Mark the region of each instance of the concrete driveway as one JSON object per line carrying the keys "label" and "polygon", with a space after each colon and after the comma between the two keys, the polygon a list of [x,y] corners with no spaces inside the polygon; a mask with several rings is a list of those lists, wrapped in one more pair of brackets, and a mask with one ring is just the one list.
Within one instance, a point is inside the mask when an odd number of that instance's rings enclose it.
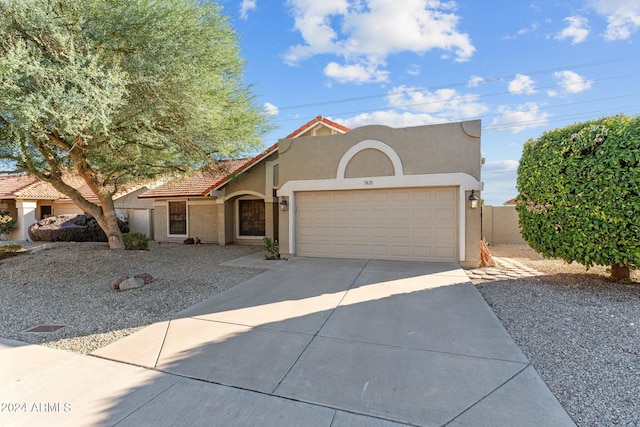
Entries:
{"label": "concrete driveway", "polygon": [[[305,258],[297,258],[278,264],[261,275],[95,352],[92,356],[81,356],[5,341],[0,343],[0,363],[20,361],[24,377],[12,378],[11,387],[0,386],[0,398],[31,402],[48,398],[44,392],[55,393],[57,401],[77,399],[76,410],[46,418],[81,425],[158,426],[162,425],[281,426],[455,426],[574,425],[461,269],[457,264]],[[50,367],[38,378],[31,377],[27,368],[45,356]],[[37,425],[38,416],[0,414],[0,420],[25,421],[24,425]],[[39,394],[28,387],[39,382]]]}

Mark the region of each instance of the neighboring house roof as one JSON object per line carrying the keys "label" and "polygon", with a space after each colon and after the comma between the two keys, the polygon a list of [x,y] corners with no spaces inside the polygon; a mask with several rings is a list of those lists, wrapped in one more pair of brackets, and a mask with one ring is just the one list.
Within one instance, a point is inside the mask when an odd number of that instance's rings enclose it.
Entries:
{"label": "neighboring house roof", "polygon": [[517,198],[514,198],[509,200],[505,202],[504,201],[504,205],[516,205]]}
{"label": "neighboring house roof", "polygon": [[[16,175],[0,176],[0,199],[34,199],[58,201],[72,201],[69,197],[55,189],[50,183],[39,180],[32,176],[26,174]],[[65,182],[80,192],[83,197],[92,202],[97,202],[97,198],[83,179],[77,176],[64,176]],[[141,185],[125,185],[115,194],[114,199],[122,196],[143,186]]]}
{"label": "neighboring house roof", "polygon": [[0,176],[0,199],[14,199],[17,192],[29,187],[35,182],[35,179],[26,175],[8,175],[6,176]]}
{"label": "neighboring house roof", "polygon": [[[180,178],[148,191],[138,196],[140,198],[190,197],[207,196],[211,190],[218,190],[240,173],[246,172],[261,162],[268,157],[278,149],[278,143],[276,143],[251,159],[240,159],[221,162],[218,164],[226,167],[206,173],[199,172],[186,177]],[[316,118],[302,126],[287,136],[286,139],[293,139],[315,127],[321,126],[325,126],[335,130],[339,133],[345,133],[350,131],[350,129],[321,116],[317,116]]]}
{"label": "neighboring house roof", "polygon": [[320,115],[299,128],[287,136],[286,139],[294,138],[303,133],[315,127],[323,125],[333,129],[341,133],[345,133],[350,131],[350,129],[337,123],[325,118]]}

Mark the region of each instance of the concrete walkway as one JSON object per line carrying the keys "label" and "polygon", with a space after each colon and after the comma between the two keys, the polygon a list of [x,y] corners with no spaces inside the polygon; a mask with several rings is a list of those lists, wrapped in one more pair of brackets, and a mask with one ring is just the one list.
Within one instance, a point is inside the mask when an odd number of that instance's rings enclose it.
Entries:
{"label": "concrete walkway", "polygon": [[269,271],[163,321],[86,356],[0,339],[0,402],[4,405],[0,414],[0,425],[237,426],[505,426],[574,425],[458,265],[380,261],[299,258],[274,264]]}

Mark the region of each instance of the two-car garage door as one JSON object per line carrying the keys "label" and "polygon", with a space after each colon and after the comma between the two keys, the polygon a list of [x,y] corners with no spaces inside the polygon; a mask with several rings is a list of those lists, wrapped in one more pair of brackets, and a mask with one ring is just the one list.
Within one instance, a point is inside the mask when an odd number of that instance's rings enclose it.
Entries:
{"label": "two-car garage door", "polygon": [[420,187],[384,189],[300,192],[296,194],[296,253],[300,256],[385,259],[397,260],[458,262],[457,213],[457,187]]}

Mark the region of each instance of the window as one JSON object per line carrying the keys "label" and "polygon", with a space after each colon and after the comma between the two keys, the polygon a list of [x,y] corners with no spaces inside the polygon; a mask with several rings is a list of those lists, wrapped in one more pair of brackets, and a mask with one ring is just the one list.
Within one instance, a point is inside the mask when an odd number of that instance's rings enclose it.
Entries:
{"label": "window", "polygon": [[239,232],[240,236],[265,236],[265,205],[264,200],[239,200]]}
{"label": "window", "polygon": [[52,206],[48,205],[43,205],[45,206],[40,206],[40,219],[44,219],[49,217],[52,216]]}
{"label": "window", "polygon": [[174,202],[168,202],[169,218],[169,235],[187,235],[187,205],[186,201],[178,201]]}

